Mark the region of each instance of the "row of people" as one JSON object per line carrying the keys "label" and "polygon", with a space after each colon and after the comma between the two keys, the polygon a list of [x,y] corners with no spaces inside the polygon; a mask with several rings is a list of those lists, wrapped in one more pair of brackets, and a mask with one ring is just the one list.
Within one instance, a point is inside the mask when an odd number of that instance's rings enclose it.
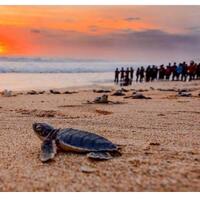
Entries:
{"label": "row of people", "polygon": [[[160,65],[160,67],[154,66],[156,65],[150,66],[149,66],[145,69],[143,66],[136,69],[136,82],[141,82],[145,81],[147,82],[157,80],[169,80],[171,79],[172,81],[177,80],[186,81],[188,77],[190,81],[196,79],[200,79],[200,63],[198,64],[191,60],[190,64],[185,63],[187,62],[179,63],[178,66],[175,62],[172,66],[170,62],[166,67],[164,65]],[[125,71],[123,67],[122,67],[120,71],[118,70],[120,69],[116,68],[115,73],[115,83],[119,83],[124,86],[132,84],[132,83],[134,76],[134,71],[132,67],[131,68],[127,68]]]}
{"label": "row of people", "polygon": [[133,77],[134,75],[134,71],[132,67],[126,69],[126,70],[122,67],[120,71],[118,70],[120,69],[116,68],[115,73],[115,77],[114,82],[118,84],[119,82],[119,81],[124,85],[128,85],[132,84]]}

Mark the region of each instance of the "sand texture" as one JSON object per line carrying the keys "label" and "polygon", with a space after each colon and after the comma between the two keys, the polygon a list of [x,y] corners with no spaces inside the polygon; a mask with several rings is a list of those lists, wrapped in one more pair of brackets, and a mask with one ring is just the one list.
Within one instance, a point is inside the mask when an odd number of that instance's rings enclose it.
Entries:
{"label": "sand texture", "polygon": [[[97,104],[87,104],[87,100],[91,101],[96,97],[103,94],[93,92],[91,88],[81,89],[78,93],[66,94],[52,94],[46,92],[43,94],[30,94],[20,93],[15,96],[9,97],[0,96],[0,191],[200,191],[200,98],[198,95],[200,92],[200,80],[187,83],[177,82],[172,82],[139,83],[127,88],[129,91],[124,94],[130,97],[134,89],[153,99],[140,99],[124,98],[124,96],[113,96],[111,95],[116,87],[112,86],[106,88],[113,90],[109,95],[109,100],[121,103]],[[36,136],[33,132],[32,127],[32,122],[46,122],[60,128],[71,127],[94,132],[106,137],[114,143],[121,145],[121,150],[122,156],[104,162],[92,161],[88,160],[86,156],[70,152],[58,152],[54,160],[48,163],[42,163],[39,159],[41,141]],[[190,97],[183,97],[177,96],[177,89],[187,89],[193,95]]]}

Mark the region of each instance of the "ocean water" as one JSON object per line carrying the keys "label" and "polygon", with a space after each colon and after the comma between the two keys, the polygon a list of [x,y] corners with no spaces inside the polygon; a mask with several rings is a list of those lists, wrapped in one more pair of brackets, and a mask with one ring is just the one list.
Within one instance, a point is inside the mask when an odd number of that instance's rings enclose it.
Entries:
{"label": "ocean water", "polygon": [[4,90],[4,89],[16,91],[22,90],[39,89],[61,88],[85,86],[98,85],[104,85],[110,83],[112,84],[114,79],[114,71],[117,66],[119,68],[124,67],[135,67],[139,66],[130,62],[116,62],[96,60],[69,60],[61,59],[27,58],[21,58],[17,57],[13,58],[7,57],[0,57],[0,90]]}
{"label": "ocean water", "polygon": [[35,58],[5,57],[0,57],[0,73],[85,73],[106,72],[112,72],[117,67],[129,67],[133,65],[133,63],[129,62],[120,62],[97,60],[88,60],[58,59]]}

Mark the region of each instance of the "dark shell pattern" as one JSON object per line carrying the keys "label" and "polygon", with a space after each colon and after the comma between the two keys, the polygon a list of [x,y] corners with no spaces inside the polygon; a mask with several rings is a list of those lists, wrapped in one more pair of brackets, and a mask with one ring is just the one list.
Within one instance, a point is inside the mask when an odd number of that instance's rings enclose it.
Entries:
{"label": "dark shell pattern", "polygon": [[92,133],[85,131],[69,128],[65,128],[67,129],[61,129],[58,134],[57,139],[57,141],[63,145],[70,146],[70,147],[79,148],[84,150],[100,152],[105,151],[117,151],[117,146],[115,145],[110,141],[105,138],[94,133]]}

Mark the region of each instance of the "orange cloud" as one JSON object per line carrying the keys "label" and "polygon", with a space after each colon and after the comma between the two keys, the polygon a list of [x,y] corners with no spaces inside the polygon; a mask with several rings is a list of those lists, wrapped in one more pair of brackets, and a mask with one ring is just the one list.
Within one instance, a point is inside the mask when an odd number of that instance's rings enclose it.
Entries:
{"label": "orange cloud", "polygon": [[[24,7],[18,6],[5,7],[1,6],[0,9],[0,24],[4,25],[8,25],[21,27],[38,28],[58,29],[65,30],[71,30],[78,31],[86,33],[90,32],[91,34],[89,27],[94,25],[98,27],[98,34],[114,31],[114,30],[123,28],[126,29],[128,28],[136,30],[145,29],[156,27],[156,25],[139,20],[132,21],[132,22],[124,20],[124,13],[122,12],[124,8],[121,10],[112,6],[108,7],[102,6],[73,6],[68,6],[64,7],[58,6],[22,6]],[[113,13],[109,15],[108,13]]]}
{"label": "orange cloud", "polygon": [[[167,49],[163,49],[163,44],[169,48],[173,47],[172,40],[180,49],[185,46],[190,45],[189,49],[192,53],[192,46],[197,49],[198,41],[197,37],[199,28],[200,7],[190,6],[186,7],[178,6],[121,6],[0,6],[0,55],[44,55],[74,57],[96,57],[100,56],[109,57],[123,57],[142,56],[144,52],[150,51],[151,55],[162,51],[166,53]],[[195,33],[193,30],[191,27],[195,27]],[[169,42],[172,46],[169,47]]]}

